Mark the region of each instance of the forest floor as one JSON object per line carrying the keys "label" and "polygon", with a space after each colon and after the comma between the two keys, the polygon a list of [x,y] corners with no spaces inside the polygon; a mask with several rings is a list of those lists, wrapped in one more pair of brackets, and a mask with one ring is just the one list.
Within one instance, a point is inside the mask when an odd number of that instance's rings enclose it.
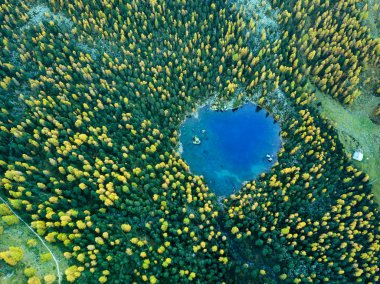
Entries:
{"label": "forest floor", "polygon": [[[36,271],[36,275],[41,279],[50,273],[56,277],[55,283],[59,283],[60,279],[57,274],[57,264],[58,262],[61,274],[68,266],[67,262],[59,248],[50,244],[48,245],[49,251],[47,248],[46,242],[41,238],[40,240],[36,235],[36,233],[32,230],[16,215],[19,219],[18,223],[11,225],[7,225],[0,217],[0,227],[2,226],[4,230],[0,237],[0,251],[8,250],[10,246],[15,246],[21,248],[24,253],[22,260],[14,267],[9,266],[0,259],[0,283],[8,284],[21,283],[20,281],[26,282],[27,278],[23,274],[24,269],[28,267],[33,267]],[[35,246],[30,246],[26,243],[30,240],[35,240]],[[46,254],[51,255],[50,259],[46,259],[42,256]],[[0,199],[0,204],[4,204],[3,203]]]}
{"label": "forest floor", "polygon": [[365,93],[355,100],[351,106],[344,106],[330,96],[316,90],[316,98],[315,105],[322,104],[318,108],[323,116],[329,119],[336,128],[340,139],[345,148],[346,154],[350,157],[356,150],[360,149],[363,151],[364,157],[362,162],[352,160],[356,167],[366,172],[370,177],[370,181],[373,186],[373,191],[376,200],[380,205],[380,126],[372,121],[370,117],[374,107],[380,103],[380,97],[376,97],[370,94]]}

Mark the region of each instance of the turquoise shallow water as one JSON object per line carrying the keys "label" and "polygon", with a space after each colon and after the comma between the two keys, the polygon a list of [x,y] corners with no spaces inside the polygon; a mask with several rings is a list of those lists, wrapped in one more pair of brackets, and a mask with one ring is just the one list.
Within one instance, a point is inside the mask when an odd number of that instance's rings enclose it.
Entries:
{"label": "turquoise shallow water", "polygon": [[[186,119],[181,128],[180,142],[182,143],[183,151],[182,156],[187,163],[194,174],[203,175],[208,186],[218,195],[228,195],[240,189],[244,181],[255,179],[261,173],[269,169],[276,159],[276,155],[281,145],[280,134],[280,126],[264,110],[256,111],[256,105],[250,103],[243,106],[235,111],[230,110],[221,112],[211,110],[209,105],[198,110],[198,117],[191,117]],[[198,145],[193,144],[193,137],[198,137],[201,143]],[[273,161],[269,163],[266,154],[273,156]]]}

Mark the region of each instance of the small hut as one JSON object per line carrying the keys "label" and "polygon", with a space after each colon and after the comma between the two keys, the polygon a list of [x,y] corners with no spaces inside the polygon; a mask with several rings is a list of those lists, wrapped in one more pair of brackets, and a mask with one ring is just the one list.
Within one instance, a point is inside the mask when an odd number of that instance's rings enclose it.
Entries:
{"label": "small hut", "polygon": [[363,160],[363,152],[360,150],[356,150],[358,151],[355,151],[352,157],[354,160],[361,161]]}

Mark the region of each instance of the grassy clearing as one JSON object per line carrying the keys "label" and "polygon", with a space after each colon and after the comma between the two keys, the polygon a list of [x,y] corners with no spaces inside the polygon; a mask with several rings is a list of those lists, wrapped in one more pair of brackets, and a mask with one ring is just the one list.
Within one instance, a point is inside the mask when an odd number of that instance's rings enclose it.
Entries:
{"label": "grassy clearing", "polygon": [[[20,247],[23,251],[24,255],[21,261],[12,267],[2,260],[0,260],[0,283],[5,284],[11,284],[26,283],[28,279],[24,274],[24,269],[28,267],[33,267],[36,271],[36,276],[40,279],[42,283],[46,283],[43,280],[44,276],[51,274],[55,276],[55,280],[54,283],[58,283],[58,279],[57,275],[56,266],[49,252],[29,229],[20,220],[17,224],[7,225],[0,216],[0,227],[3,227],[3,232],[0,236],[0,251],[4,251],[8,250],[10,246]],[[58,248],[51,245],[48,245],[58,259],[60,266],[62,272],[68,267],[67,262]],[[34,240],[35,245],[31,246],[27,244],[29,240]],[[51,259],[46,260],[41,256],[46,254],[49,255]]]}
{"label": "grassy clearing", "polygon": [[354,151],[360,148],[363,152],[364,158],[362,162],[354,161],[355,166],[365,171],[370,176],[373,187],[373,192],[378,203],[380,204],[380,126],[371,121],[370,116],[375,106],[380,103],[380,98],[368,94],[364,94],[357,99],[351,106],[347,107],[343,106],[338,102],[329,96],[316,90],[316,96],[315,107],[319,102],[322,105],[318,108],[323,116],[329,119],[337,129],[339,136],[345,148],[346,154],[350,157]]}
{"label": "grassy clearing", "polygon": [[378,0],[370,0],[368,1],[369,7],[369,16],[366,22],[366,25],[370,28],[371,34],[374,38],[379,37],[380,17],[380,2],[379,4]]}

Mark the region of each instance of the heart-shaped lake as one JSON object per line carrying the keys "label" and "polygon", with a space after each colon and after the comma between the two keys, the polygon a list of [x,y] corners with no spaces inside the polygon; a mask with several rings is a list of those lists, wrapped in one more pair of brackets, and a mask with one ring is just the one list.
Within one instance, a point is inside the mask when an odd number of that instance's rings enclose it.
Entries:
{"label": "heart-shaped lake", "polygon": [[241,188],[243,182],[255,178],[261,173],[269,169],[276,160],[276,156],[281,144],[279,124],[264,110],[259,111],[255,104],[249,103],[236,110],[215,111],[206,106],[199,109],[196,114],[186,119],[181,128],[180,141],[182,145],[182,157],[190,167],[192,174],[203,175],[207,184],[216,195],[225,196],[231,194]]}

